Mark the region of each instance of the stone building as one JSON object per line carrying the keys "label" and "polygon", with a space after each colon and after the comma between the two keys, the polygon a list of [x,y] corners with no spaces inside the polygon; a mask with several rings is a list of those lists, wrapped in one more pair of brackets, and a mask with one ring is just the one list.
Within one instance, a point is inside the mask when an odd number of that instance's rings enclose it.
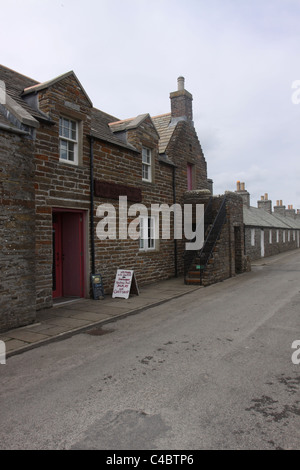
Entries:
{"label": "stone building", "polygon": [[282,200],[278,200],[272,211],[272,202],[269,198],[266,192],[257,203],[257,207],[250,206],[250,194],[245,188],[245,183],[237,182],[236,194],[240,195],[243,199],[244,206],[243,211],[245,234],[245,254],[249,256],[250,260],[254,260],[270,256],[286,251],[296,249],[300,247],[300,219],[299,215],[292,206],[288,206],[288,209],[283,205]]}
{"label": "stone building", "polygon": [[232,192],[227,192],[223,195],[215,196],[208,192],[202,191],[192,191],[185,194],[185,201],[204,204],[205,210],[204,216],[205,230],[204,243],[202,248],[197,251],[187,251],[185,254],[185,282],[188,284],[199,284],[205,286],[224,280],[249,270],[250,266],[245,255],[244,240],[243,205],[243,199],[238,195]]}
{"label": "stone building", "polygon": [[[179,77],[177,90],[170,94],[171,112],[155,117],[145,114],[129,119],[121,120],[95,108],[74,72],[69,72],[44,83],[40,83],[0,65],[0,82],[3,91],[0,106],[1,179],[2,225],[1,301],[0,330],[25,325],[35,320],[35,312],[65,298],[91,297],[91,273],[101,273],[105,291],[111,293],[117,269],[133,269],[139,285],[183,274],[185,240],[169,239],[153,236],[158,226],[161,234],[160,217],[140,215],[140,226],[144,234],[143,239],[116,238],[99,239],[98,233],[106,213],[101,213],[104,203],[114,208],[117,218],[116,232],[122,229],[122,215],[119,211],[119,197],[125,198],[129,207],[141,203],[149,209],[151,204],[183,205],[186,192],[195,190],[212,191],[212,182],[207,177],[206,163],[193,122],[192,95],[184,88],[184,79]],[[171,235],[175,222],[171,215]]]}

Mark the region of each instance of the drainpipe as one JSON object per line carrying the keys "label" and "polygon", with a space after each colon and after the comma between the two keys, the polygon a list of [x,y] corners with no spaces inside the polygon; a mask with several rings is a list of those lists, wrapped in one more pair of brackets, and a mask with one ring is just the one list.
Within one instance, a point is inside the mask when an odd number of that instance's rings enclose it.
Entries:
{"label": "drainpipe", "polygon": [[94,230],[94,157],[93,148],[94,140],[92,136],[90,139],[90,226],[91,248],[91,255],[92,273],[94,276],[95,272],[95,253]]}
{"label": "drainpipe", "polygon": [[[174,270],[175,277],[178,277],[177,257],[177,240],[174,236],[174,260],[175,272]],[[175,205],[176,201],[176,182],[175,178],[176,174],[176,168],[177,167],[173,166],[173,176],[172,180],[173,188],[173,202]],[[174,212],[174,229],[175,227],[175,210]]]}

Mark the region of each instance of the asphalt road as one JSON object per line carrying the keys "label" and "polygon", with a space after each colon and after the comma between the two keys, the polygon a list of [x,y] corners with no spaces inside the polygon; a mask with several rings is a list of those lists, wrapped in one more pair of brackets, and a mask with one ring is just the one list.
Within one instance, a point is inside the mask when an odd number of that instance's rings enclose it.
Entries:
{"label": "asphalt road", "polygon": [[174,449],[300,449],[300,365],[292,362],[292,343],[300,338],[300,255],[293,252],[271,260],[265,259],[265,265],[254,267],[253,271],[213,286],[196,291],[178,299],[103,327],[104,334],[93,335],[85,333],[8,358],[6,365],[0,365],[0,449]]}

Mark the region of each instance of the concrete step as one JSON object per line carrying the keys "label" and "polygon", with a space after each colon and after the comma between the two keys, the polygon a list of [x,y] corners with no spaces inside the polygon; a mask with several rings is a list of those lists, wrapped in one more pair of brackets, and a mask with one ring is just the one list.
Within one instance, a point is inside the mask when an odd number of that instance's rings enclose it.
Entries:
{"label": "concrete step", "polygon": [[200,285],[200,279],[193,279],[188,277],[188,278],[185,279],[185,283],[189,285]]}

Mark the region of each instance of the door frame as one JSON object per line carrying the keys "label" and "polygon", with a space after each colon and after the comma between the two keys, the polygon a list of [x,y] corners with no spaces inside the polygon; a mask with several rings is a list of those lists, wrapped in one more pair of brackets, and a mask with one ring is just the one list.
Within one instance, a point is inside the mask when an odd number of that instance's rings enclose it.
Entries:
{"label": "door frame", "polygon": [[[76,213],[81,215],[80,228],[79,227],[80,253],[80,297],[83,298],[86,296],[87,288],[86,274],[87,272],[87,252],[88,254],[87,243],[86,228],[88,217],[87,218],[88,211],[84,209],[76,209],[53,207],[52,210],[52,230],[53,228],[53,215],[58,213],[60,221],[63,219],[63,213]],[[60,292],[60,297],[64,297],[63,286],[62,286],[61,290],[53,291],[53,297],[53,298],[57,298]],[[62,253],[62,231],[60,226],[59,232],[60,230],[60,249]],[[61,260],[61,286],[63,282],[63,266]],[[54,260],[54,254],[53,256],[53,262]],[[56,291],[56,296],[54,293]]]}

